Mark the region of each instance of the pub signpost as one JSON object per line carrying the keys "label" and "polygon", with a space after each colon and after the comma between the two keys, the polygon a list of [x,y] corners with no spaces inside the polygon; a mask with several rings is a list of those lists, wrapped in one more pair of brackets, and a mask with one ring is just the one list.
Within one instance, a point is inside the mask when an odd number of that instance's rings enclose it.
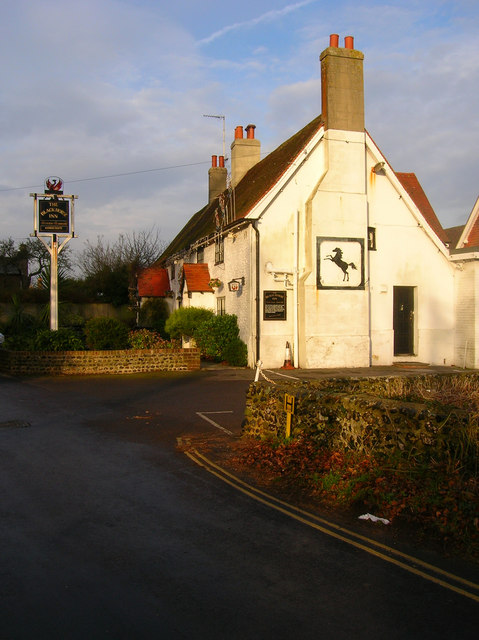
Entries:
{"label": "pub signpost", "polygon": [[50,330],[58,330],[58,255],[70,240],[75,237],[74,228],[74,201],[79,197],[75,195],[63,195],[63,182],[61,178],[54,176],[45,180],[44,194],[33,193],[29,195],[34,198],[34,230],[31,236],[36,237],[44,244],[48,251],[51,259],[50,278]]}

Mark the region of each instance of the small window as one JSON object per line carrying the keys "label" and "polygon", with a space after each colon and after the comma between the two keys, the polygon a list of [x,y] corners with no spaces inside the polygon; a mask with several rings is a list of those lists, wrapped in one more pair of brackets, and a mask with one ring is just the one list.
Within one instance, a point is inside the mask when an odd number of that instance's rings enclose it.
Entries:
{"label": "small window", "polygon": [[173,262],[170,266],[170,279],[173,280],[175,279],[175,265]]}
{"label": "small window", "polygon": [[225,297],[218,297],[216,300],[216,314],[219,315],[225,315],[226,311],[225,310]]}
{"label": "small window", "polygon": [[197,249],[197,263],[204,263],[204,247],[202,247]]}
{"label": "small window", "polygon": [[376,251],[376,229],[372,227],[368,227],[368,249],[372,251]]}
{"label": "small window", "polygon": [[224,238],[221,236],[217,236],[215,243],[215,264],[223,263],[224,261]]}

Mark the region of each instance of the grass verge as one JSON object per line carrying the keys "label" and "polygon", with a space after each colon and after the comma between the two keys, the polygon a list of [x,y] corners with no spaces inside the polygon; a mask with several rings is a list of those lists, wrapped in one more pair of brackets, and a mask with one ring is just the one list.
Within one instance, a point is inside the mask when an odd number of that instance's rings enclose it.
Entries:
{"label": "grass verge", "polygon": [[400,454],[388,459],[378,458],[358,452],[348,452],[321,448],[310,438],[301,437],[287,441],[245,438],[231,461],[236,469],[243,469],[268,476],[269,482],[285,490],[298,492],[327,509],[344,509],[359,508],[396,523],[412,527],[420,539],[438,541],[445,552],[460,554],[479,562],[479,480],[477,474],[468,472],[456,458],[443,461],[412,459]]}

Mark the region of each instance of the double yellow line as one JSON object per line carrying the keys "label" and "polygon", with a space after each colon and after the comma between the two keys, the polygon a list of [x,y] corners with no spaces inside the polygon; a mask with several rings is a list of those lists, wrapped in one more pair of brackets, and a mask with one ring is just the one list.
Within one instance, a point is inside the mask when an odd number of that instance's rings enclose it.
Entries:
{"label": "double yellow line", "polygon": [[339,540],[434,583],[475,601],[479,603],[479,585],[449,572],[362,535],[335,524],[272,496],[248,484],[219,466],[195,449],[185,451],[186,455],[197,464],[203,467],[210,473],[249,497],[304,524],[325,534]]}

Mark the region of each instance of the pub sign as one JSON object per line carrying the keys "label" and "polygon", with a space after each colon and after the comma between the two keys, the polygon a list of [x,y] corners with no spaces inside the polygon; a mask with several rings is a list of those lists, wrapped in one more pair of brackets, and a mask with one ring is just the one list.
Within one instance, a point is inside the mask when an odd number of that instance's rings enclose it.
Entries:
{"label": "pub sign", "polygon": [[40,233],[48,233],[69,234],[70,229],[69,218],[69,200],[60,200],[55,197],[45,199],[40,199],[38,203],[39,209],[39,229]]}

